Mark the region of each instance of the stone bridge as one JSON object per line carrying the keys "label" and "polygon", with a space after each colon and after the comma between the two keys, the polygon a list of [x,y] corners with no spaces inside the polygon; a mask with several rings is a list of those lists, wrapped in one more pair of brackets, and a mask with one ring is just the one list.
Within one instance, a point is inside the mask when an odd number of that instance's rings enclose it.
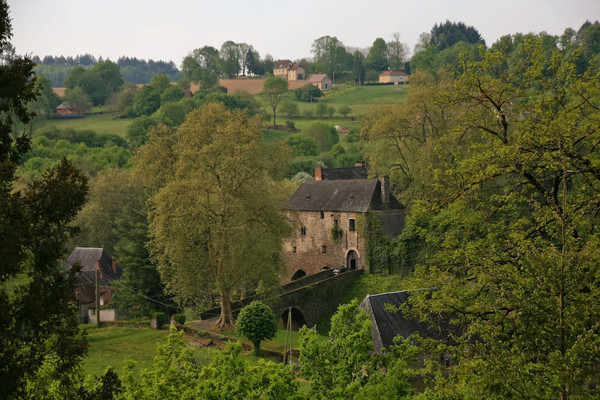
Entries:
{"label": "stone bridge", "polygon": [[[292,326],[295,331],[304,325],[312,327],[333,313],[339,305],[342,297],[350,288],[354,280],[363,273],[363,270],[351,270],[334,276],[332,269],[304,277],[293,281],[281,287],[280,292],[266,294],[259,296],[252,296],[232,303],[232,308],[235,316],[245,306],[256,300],[260,300],[271,307],[280,322],[286,327],[290,308],[292,319]],[[200,316],[202,320],[209,319],[220,314],[220,307],[202,312]]]}

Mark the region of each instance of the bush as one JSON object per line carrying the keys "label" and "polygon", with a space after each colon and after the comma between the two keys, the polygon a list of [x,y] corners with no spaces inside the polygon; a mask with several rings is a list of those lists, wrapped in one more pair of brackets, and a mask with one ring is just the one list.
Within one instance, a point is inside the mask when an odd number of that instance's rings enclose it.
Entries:
{"label": "bush", "polygon": [[286,123],[287,127],[293,130],[296,129],[295,122],[291,120],[287,120]]}
{"label": "bush", "polygon": [[310,101],[315,100],[323,95],[322,91],[316,86],[312,84],[308,83],[302,87],[295,90],[295,95],[296,99],[304,101]]}
{"label": "bush", "polygon": [[156,325],[157,329],[159,329],[167,322],[167,318],[165,313],[163,312],[156,312],[152,314],[152,318],[156,320]]}
{"label": "bush", "polygon": [[317,122],[310,125],[307,129],[303,131],[303,135],[312,139],[315,143],[317,152],[325,152],[330,150],[339,140],[339,136],[336,130],[333,126],[328,125],[321,122]]}
{"label": "bush", "polygon": [[254,301],[241,310],[238,316],[237,323],[237,330],[253,343],[255,354],[259,355],[260,351],[259,347],[261,341],[274,338],[277,331],[277,321],[275,316],[271,309],[260,301]]}
{"label": "bush", "polygon": [[186,315],[184,314],[174,314],[172,317],[178,324],[183,325],[185,324],[186,319]]}

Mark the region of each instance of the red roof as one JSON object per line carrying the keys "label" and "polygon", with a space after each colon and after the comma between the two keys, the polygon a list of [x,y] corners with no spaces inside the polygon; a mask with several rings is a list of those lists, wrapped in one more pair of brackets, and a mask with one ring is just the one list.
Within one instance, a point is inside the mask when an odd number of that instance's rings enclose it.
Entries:
{"label": "red roof", "polygon": [[292,64],[293,63],[289,60],[280,60],[275,64],[274,69],[276,69],[289,68]]}
{"label": "red roof", "polygon": [[408,74],[402,71],[386,71],[382,73],[378,76],[408,76]]}

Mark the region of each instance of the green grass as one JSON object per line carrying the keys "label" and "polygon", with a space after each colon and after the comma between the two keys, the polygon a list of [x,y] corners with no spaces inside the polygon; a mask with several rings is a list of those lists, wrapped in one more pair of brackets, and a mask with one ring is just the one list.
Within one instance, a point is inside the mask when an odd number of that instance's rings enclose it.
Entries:
{"label": "green grass", "polygon": [[[125,137],[127,128],[133,120],[131,119],[116,119],[114,115],[110,114],[106,115],[92,115],[77,119],[67,119],[63,120],[57,119],[47,121],[45,126],[55,126],[60,129],[64,129],[68,128],[73,129],[85,129],[92,130],[98,133],[111,133],[116,134],[122,137]],[[40,126],[36,130],[41,128]]]}
{"label": "green grass", "polygon": [[[275,338],[271,340],[261,342],[260,348],[262,349],[281,353],[284,351],[286,335],[286,331],[282,329],[278,329],[277,333]],[[233,338],[246,343],[250,343],[243,335],[238,332],[234,330],[234,331],[223,332],[222,335]],[[292,347],[297,348],[299,341],[299,332],[295,331],[291,331],[292,339]],[[328,339],[326,336],[320,336],[318,340],[324,341]]]}
{"label": "green grass", "polygon": [[149,328],[121,327],[104,327],[99,329],[92,325],[85,325],[88,334],[87,338],[89,345],[88,353],[83,362],[83,370],[85,375],[89,374],[97,376],[102,375],[108,366],[112,366],[120,376],[123,371],[123,367],[126,360],[131,359],[137,362],[138,372],[142,369],[151,367],[156,353],[157,344],[164,344],[169,330],[156,330]]}

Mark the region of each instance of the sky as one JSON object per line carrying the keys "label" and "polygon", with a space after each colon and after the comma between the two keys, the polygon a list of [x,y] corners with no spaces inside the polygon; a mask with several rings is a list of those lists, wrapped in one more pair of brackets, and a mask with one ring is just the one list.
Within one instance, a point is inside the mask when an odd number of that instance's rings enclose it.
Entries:
{"label": "sky", "polygon": [[342,1],[318,0],[287,1],[257,0],[236,1],[216,0],[8,0],[13,30],[12,42],[18,54],[63,56],[74,56],[86,53],[114,61],[123,56],[174,62],[178,66],[192,50],[208,45],[218,48],[227,40],[252,45],[263,57],[268,53],[275,59],[297,60],[311,55],[311,43],[323,35],[335,36],[348,47],[368,48],[379,36],[388,42],[394,32],[399,32],[401,39],[412,50],[422,32],[429,32],[434,24],[448,20],[467,24],[476,28],[489,46],[504,34],[543,32],[560,36],[568,26],[577,30],[585,20],[600,21],[600,0],[346,0]]}

